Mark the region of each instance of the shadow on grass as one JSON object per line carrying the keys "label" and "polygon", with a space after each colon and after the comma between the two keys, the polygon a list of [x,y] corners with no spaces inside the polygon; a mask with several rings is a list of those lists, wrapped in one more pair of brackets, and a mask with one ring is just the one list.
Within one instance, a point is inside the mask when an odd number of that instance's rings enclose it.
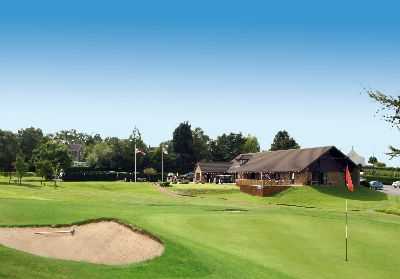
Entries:
{"label": "shadow on grass", "polygon": [[11,183],[10,184],[7,182],[0,182],[0,185],[7,186],[21,187],[34,188],[42,188],[42,186],[41,185],[37,185],[26,183],[19,184]]}
{"label": "shadow on grass", "polygon": [[366,201],[381,201],[389,199],[386,194],[372,190],[363,186],[356,187],[354,192],[349,191],[346,186],[329,186],[331,187],[323,186],[309,186],[311,187],[320,193],[337,197],[351,200]]}

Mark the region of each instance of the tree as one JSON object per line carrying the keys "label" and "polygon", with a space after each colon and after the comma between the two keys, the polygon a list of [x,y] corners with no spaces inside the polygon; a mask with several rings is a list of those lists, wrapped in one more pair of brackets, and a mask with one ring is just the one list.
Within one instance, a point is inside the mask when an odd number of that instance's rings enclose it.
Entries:
{"label": "tree", "polygon": [[176,172],[177,168],[177,156],[173,150],[173,146],[171,141],[168,141],[161,143],[159,147],[149,148],[148,152],[146,156],[147,159],[145,163],[145,166],[155,168],[160,173],[162,168],[161,164],[162,152],[162,148],[166,151],[167,154],[164,153],[163,158],[164,156],[164,172],[166,173],[170,171],[175,172]]}
{"label": "tree", "polygon": [[173,138],[172,142],[173,146],[173,149],[177,156],[176,161],[177,167],[177,171],[182,173],[185,172],[192,171],[194,167],[195,159],[194,151],[193,146],[193,137],[192,133],[191,126],[188,122],[183,122],[176,128],[173,134]]}
{"label": "tree", "polygon": [[209,146],[210,142],[210,138],[204,132],[201,128],[197,128],[192,131],[193,139],[193,150],[194,154],[195,162],[203,161],[203,160],[207,161],[211,160],[211,154]]}
{"label": "tree", "polygon": [[138,171],[144,169],[146,164],[148,161],[148,149],[149,149],[142,139],[142,135],[140,131],[137,127],[135,127],[132,132],[128,140],[128,142],[126,142],[127,154],[129,154],[129,158],[128,158],[127,162],[129,162],[128,169],[126,170],[133,170],[134,166],[134,158],[135,144],[138,151],[144,152],[146,154],[137,154],[137,159],[136,166]]}
{"label": "tree", "polygon": [[386,164],[382,162],[377,162],[374,166],[378,168],[385,168],[386,166]]}
{"label": "tree", "polygon": [[[383,94],[383,93],[377,90],[369,90],[367,92],[370,98],[371,98],[377,102],[381,105],[381,109],[378,109],[377,113],[382,113],[384,120],[390,123],[394,127],[400,129],[400,96],[395,97]],[[400,148],[392,146],[389,146],[389,151],[387,154],[392,158],[400,156]]]}
{"label": "tree", "polygon": [[111,160],[113,155],[113,151],[111,146],[106,142],[100,142],[102,143],[95,144],[91,150],[87,157],[87,161],[90,167],[96,168],[109,169],[111,168]]}
{"label": "tree", "polygon": [[295,149],[299,149],[300,147],[296,141],[291,137],[287,131],[283,130],[278,132],[274,139],[270,149],[271,151],[284,150]]}
{"label": "tree", "polygon": [[16,161],[15,165],[16,171],[16,175],[18,179],[20,186],[22,183],[22,178],[23,178],[25,174],[28,169],[28,165],[25,161],[25,159],[23,155],[22,154],[18,154],[16,157]]}
{"label": "tree", "polygon": [[371,156],[368,161],[369,165],[370,164],[376,165],[374,164],[378,163],[378,160],[375,156]]}
{"label": "tree", "polygon": [[100,134],[95,134],[94,136],[90,135],[88,135],[88,136],[85,143],[86,147],[89,146],[99,143],[101,143],[103,140]]}
{"label": "tree", "polygon": [[35,167],[39,169],[39,173],[43,174],[46,179],[53,178],[54,174],[58,173],[62,170],[68,169],[72,164],[72,159],[69,152],[68,148],[66,145],[53,140],[49,140],[42,143],[33,151],[33,155]]}
{"label": "tree", "polygon": [[36,161],[35,165],[37,174],[41,177],[46,179],[47,180],[48,180],[54,177],[55,173],[56,172],[52,162],[48,160],[39,160],[41,161]]}
{"label": "tree", "polygon": [[16,135],[9,131],[6,131],[0,130],[0,170],[7,171],[12,171],[14,167],[13,165],[15,161],[17,153],[18,146],[17,139]]}
{"label": "tree", "polygon": [[24,155],[25,159],[25,160],[29,165],[29,169],[33,171],[34,169],[34,165],[32,160],[33,152],[40,144],[44,138],[43,133],[41,129],[37,129],[33,127],[29,127],[31,128],[23,129],[19,130],[17,135],[18,139],[18,144],[20,152]]}
{"label": "tree", "polygon": [[[111,157],[107,160],[108,164],[109,164],[108,169],[117,170],[132,170],[133,161],[134,149],[130,150],[127,145],[129,143],[116,137],[111,138],[106,138],[105,143],[111,148],[111,152],[108,155]],[[103,161],[105,164],[107,162]]]}
{"label": "tree", "polygon": [[67,145],[76,144],[80,144],[85,145],[90,139],[91,141],[91,136],[87,134],[79,132],[78,131],[74,129],[69,129],[71,130],[62,130],[56,133],[54,137],[55,140],[62,142],[62,143]]}
{"label": "tree", "polygon": [[90,167],[100,169],[104,169],[120,171],[132,171],[134,167],[135,141],[137,150],[143,151],[146,155],[137,155],[137,170],[143,170],[148,161],[147,154],[149,150],[141,138],[140,133],[130,135],[129,139],[120,139],[116,137],[111,137],[105,138],[105,140],[87,148],[87,152],[86,159]]}
{"label": "tree", "polygon": [[241,149],[241,153],[255,153],[260,152],[260,146],[257,137],[249,135],[246,138],[244,143]]}
{"label": "tree", "polygon": [[235,134],[237,133],[230,133],[230,135],[224,134],[220,136],[215,140],[211,141],[210,146],[213,161],[229,161],[233,159],[237,156],[242,153],[243,149],[246,139],[241,133]]}
{"label": "tree", "polygon": [[193,137],[192,133],[191,126],[188,122],[183,122],[176,128],[173,134],[173,142],[172,140],[174,151],[178,154],[193,154]]}
{"label": "tree", "polygon": [[378,168],[382,168],[386,167],[386,164],[382,162],[378,162],[380,161],[374,156],[371,156],[368,161],[368,163],[373,164],[373,166]]}

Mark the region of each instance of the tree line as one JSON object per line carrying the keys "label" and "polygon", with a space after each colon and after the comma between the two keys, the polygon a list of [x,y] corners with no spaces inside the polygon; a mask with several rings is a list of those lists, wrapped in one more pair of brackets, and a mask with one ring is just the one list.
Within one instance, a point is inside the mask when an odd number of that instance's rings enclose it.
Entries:
{"label": "tree line", "polygon": [[[161,171],[161,153],[164,152],[164,169],[169,172],[187,173],[193,170],[197,161],[230,161],[238,155],[244,153],[254,153],[260,151],[260,145],[257,137],[250,135],[245,136],[241,133],[225,133],[212,140],[201,128],[192,128],[189,122],[183,122],[174,130],[171,141],[161,142],[159,146],[151,147],[145,143],[139,130],[135,129],[127,139],[121,139],[117,137],[110,137],[102,138],[99,134],[91,135],[73,130],[63,130],[53,134],[44,134],[40,128],[32,128],[22,129],[15,133],[8,131],[0,130],[0,170],[6,172],[16,171],[18,176],[22,177],[24,172],[30,171],[47,178],[51,177],[63,170],[73,167],[73,160],[69,145],[78,144],[83,147],[82,161],[86,161],[90,169],[103,170],[109,170],[131,172],[134,164],[134,145],[141,151],[137,156],[137,168],[141,173],[146,169],[145,173],[156,173]],[[296,141],[285,131],[280,131],[275,137],[270,150],[274,150],[300,148]]]}

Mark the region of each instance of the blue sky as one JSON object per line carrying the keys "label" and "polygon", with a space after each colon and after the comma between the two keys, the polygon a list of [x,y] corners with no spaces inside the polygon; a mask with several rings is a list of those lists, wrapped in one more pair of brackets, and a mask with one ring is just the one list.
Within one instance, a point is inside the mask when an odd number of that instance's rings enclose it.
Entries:
{"label": "blue sky", "polygon": [[36,126],[48,132],[71,128],[107,136],[127,137],[134,125],[140,128],[147,143],[153,145],[170,138],[173,130],[181,122],[187,120],[194,126],[200,126],[212,137],[231,131],[257,135],[264,150],[268,148],[275,133],[281,129],[287,129],[303,147],[335,145],[347,153],[353,145],[363,156],[376,155],[381,160],[400,167],[400,160],[389,161],[384,154],[389,144],[396,144],[400,134],[374,114],[377,107],[363,92],[363,88],[376,88],[394,95],[400,95],[400,19],[397,13],[400,7],[395,1],[124,1],[105,1],[9,1],[0,3],[0,129],[16,130],[23,127]]}

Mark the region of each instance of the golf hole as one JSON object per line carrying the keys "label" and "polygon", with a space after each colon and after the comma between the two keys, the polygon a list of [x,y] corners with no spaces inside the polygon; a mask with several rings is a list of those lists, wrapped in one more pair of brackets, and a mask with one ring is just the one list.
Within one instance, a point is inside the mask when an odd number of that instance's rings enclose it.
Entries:
{"label": "golf hole", "polygon": [[52,227],[18,228],[0,228],[0,245],[18,250],[35,255],[50,258],[107,265],[125,265],[147,261],[153,259],[162,255],[164,251],[164,246],[158,239],[148,234],[118,222],[114,221],[99,221],[78,226]]}

